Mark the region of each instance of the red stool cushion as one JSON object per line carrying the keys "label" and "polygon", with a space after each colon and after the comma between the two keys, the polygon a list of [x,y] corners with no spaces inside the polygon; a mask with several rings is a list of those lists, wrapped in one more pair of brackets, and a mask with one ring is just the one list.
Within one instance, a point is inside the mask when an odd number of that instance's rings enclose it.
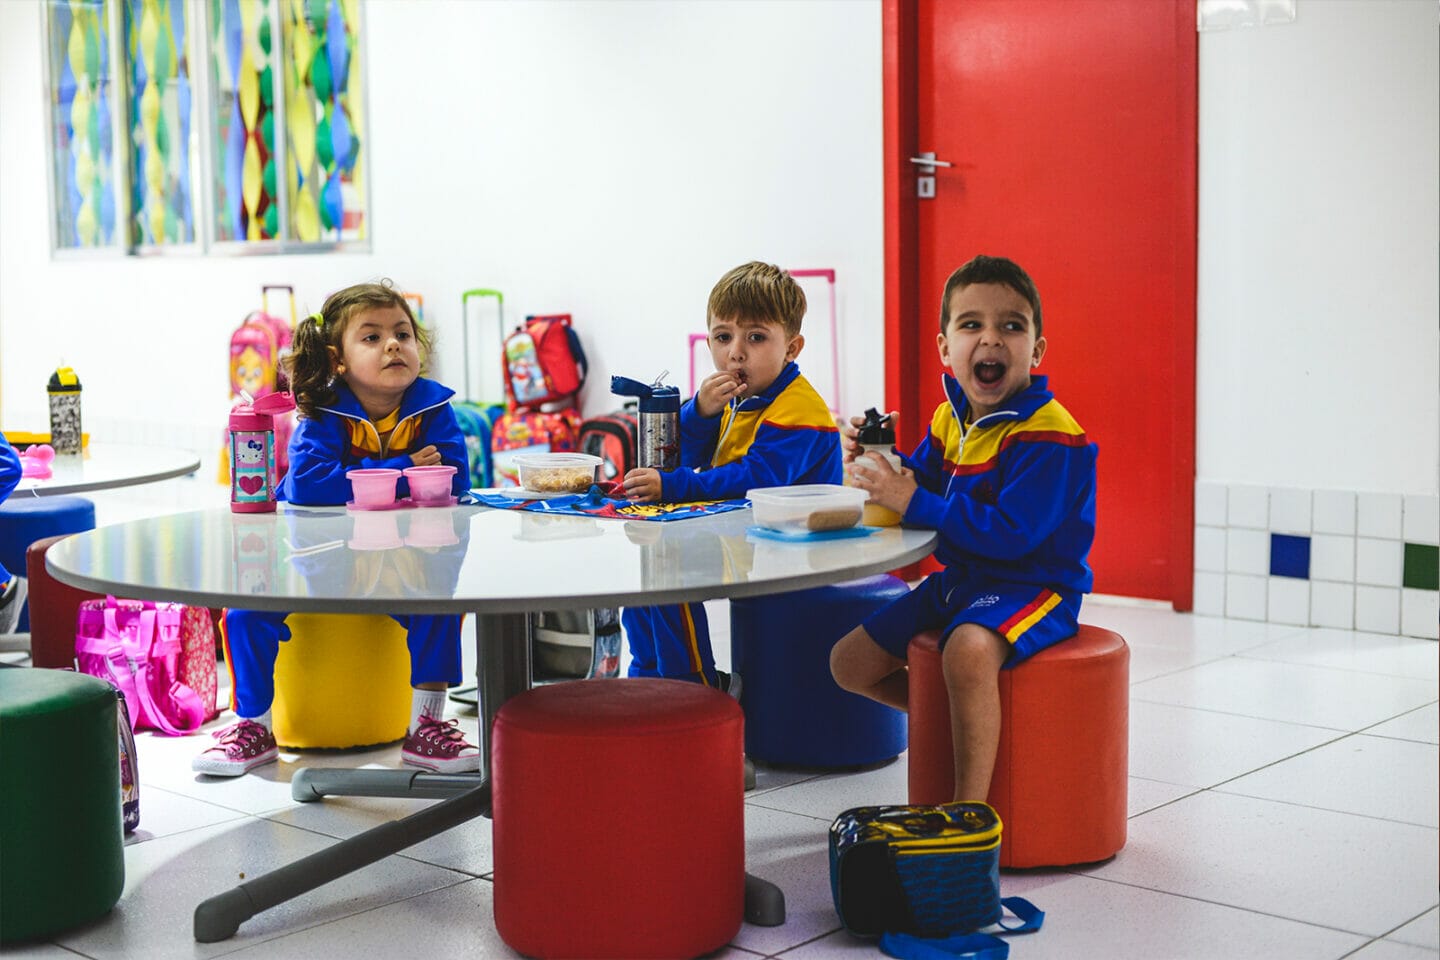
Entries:
{"label": "red stool cushion", "polygon": [[670,958],[699,956],[725,946],[738,932],[744,914],[743,713],[735,701],[713,689],[681,681],[634,678],[564,682],[532,689],[507,701],[497,714],[492,737],[496,929],[511,947],[533,957]]}
{"label": "red stool cushion", "polygon": [[[1001,867],[1053,866],[1102,860],[1117,853],[1126,841],[1128,778],[1128,647],[1116,632],[1082,624],[1077,635],[1042,651],[1012,670],[1000,671],[1002,722],[997,760],[987,800],[1002,818]],[[916,635],[909,645],[909,803],[918,804],[944,803],[953,799],[953,764],[948,703],[936,631]]]}

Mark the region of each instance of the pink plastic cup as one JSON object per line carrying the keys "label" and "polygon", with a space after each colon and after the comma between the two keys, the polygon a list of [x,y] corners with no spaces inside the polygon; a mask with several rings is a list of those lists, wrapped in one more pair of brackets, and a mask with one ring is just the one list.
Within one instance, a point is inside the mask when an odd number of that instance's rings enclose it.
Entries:
{"label": "pink plastic cup", "polygon": [[408,483],[412,501],[418,504],[448,503],[451,497],[452,479],[457,471],[456,465],[442,465],[416,466],[407,468],[403,471]]}
{"label": "pink plastic cup", "polygon": [[354,505],[358,508],[367,509],[377,509],[387,507],[394,503],[397,482],[401,474],[400,470],[388,468],[365,468],[348,470],[345,475],[352,485]]}

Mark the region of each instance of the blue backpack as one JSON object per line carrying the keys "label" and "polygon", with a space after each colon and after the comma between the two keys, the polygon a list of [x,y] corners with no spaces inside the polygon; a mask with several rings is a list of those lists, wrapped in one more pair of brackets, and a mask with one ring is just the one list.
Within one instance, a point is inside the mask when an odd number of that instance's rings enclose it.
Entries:
{"label": "blue backpack", "polygon": [[491,453],[491,438],[495,421],[503,415],[505,408],[502,404],[491,404],[455,401],[451,406],[464,436],[469,466],[469,487],[473,489],[495,486]]}

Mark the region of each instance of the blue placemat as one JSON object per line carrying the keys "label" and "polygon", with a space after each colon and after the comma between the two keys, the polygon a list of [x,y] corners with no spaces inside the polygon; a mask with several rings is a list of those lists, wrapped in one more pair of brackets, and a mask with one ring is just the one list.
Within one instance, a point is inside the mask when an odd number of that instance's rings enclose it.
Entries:
{"label": "blue placemat", "polygon": [[859,538],[871,535],[877,531],[877,527],[856,526],[844,529],[824,531],[784,531],[758,526],[749,526],[746,535],[762,539],[784,542],[804,543]]}
{"label": "blue placemat", "polygon": [[637,504],[621,498],[608,497],[597,484],[588,493],[533,500],[527,500],[481,490],[472,490],[470,494],[478,503],[495,508],[533,512],[631,520],[666,521],[709,515],[749,507],[749,500],[709,501],[687,503]]}

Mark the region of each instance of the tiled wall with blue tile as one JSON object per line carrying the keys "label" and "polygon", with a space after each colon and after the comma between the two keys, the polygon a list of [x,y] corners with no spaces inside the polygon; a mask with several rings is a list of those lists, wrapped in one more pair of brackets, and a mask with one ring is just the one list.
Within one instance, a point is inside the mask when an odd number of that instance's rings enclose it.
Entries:
{"label": "tiled wall with blue tile", "polygon": [[1440,639],[1440,496],[1278,488],[1197,481],[1194,557],[1194,612],[1289,624],[1330,627]]}

